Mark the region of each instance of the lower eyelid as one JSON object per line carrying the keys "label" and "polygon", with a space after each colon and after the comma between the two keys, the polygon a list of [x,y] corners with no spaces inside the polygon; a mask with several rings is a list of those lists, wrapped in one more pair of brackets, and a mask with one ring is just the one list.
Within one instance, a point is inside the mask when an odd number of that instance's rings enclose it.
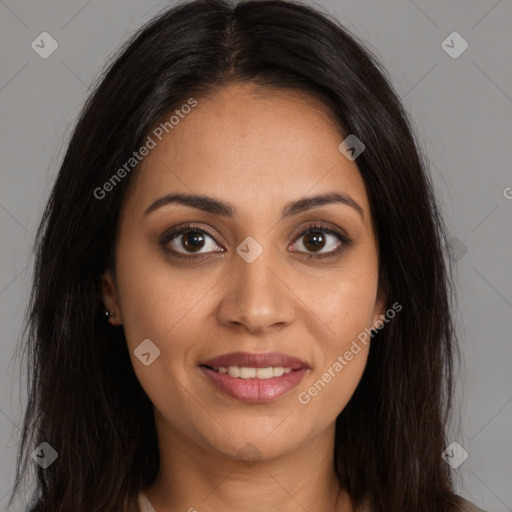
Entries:
{"label": "lower eyelid", "polygon": [[308,259],[322,259],[335,258],[340,256],[341,254],[347,247],[343,242],[340,242],[338,246],[334,249],[330,250],[331,251],[321,253],[321,252],[316,253],[312,252],[296,251],[291,251],[299,256]]}

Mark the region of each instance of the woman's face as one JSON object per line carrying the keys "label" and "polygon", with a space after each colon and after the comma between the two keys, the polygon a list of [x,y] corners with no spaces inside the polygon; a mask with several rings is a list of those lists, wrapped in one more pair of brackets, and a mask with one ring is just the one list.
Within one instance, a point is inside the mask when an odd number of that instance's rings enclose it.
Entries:
{"label": "woman's face", "polygon": [[[108,271],[104,276],[104,303],[116,315],[110,322],[123,326],[136,375],[154,405],[158,433],[234,458],[256,449],[262,458],[282,455],[304,446],[323,433],[333,434],[334,420],[350,399],[365,368],[369,346],[357,340],[384,313],[384,303],[378,290],[378,255],[365,186],[355,162],[347,159],[338,148],[343,138],[317,102],[307,96],[234,83],[204,98],[159,141],[146,157],[122,209],[116,248],[115,281]],[[207,197],[208,201],[189,203],[161,199],[173,194]],[[170,230],[189,223],[192,227],[182,234],[166,236]],[[311,201],[311,197],[336,195],[342,200]],[[210,361],[227,354],[227,360]],[[310,234],[301,234],[315,224]]]}

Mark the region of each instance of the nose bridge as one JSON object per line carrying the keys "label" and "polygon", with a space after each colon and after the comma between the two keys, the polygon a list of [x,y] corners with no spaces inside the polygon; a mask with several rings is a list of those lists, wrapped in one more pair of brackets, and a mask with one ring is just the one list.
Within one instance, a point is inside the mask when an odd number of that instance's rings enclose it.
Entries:
{"label": "nose bridge", "polygon": [[[288,291],[281,278],[276,255],[269,247],[258,249],[253,240],[246,240],[239,245],[231,277],[232,283],[230,287],[229,300],[225,301],[222,310],[223,321],[233,322],[245,324],[249,329],[261,329],[277,323],[286,323],[291,320],[293,313],[293,305]],[[252,259],[256,253],[258,255]]]}
{"label": "nose bridge", "polygon": [[267,251],[266,255],[261,255],[254,261],[250,263],[243,261],[238,262],[236,271],[237,279],[237,290],[241,291],[249,297],[254,295],[254,298],[260,297],[266,300],[272,297],[275,293],[279,293],[276,274],[279,273],[274,269],[275,265]]}
{"label": "nose bridge", "polygon": [[[274,299],[276,294],[280,294],[282,285],[276,277],[277,271],[276,259],[268,246],[252,261],[244,259],[242,255],[235,264],[236,284],[236,292],[239,297],[252,302],[266,304],[270,307]],[[248,241],[246,246],[240,244],[239,251],[249,246],[249,252],[257,250]]]}

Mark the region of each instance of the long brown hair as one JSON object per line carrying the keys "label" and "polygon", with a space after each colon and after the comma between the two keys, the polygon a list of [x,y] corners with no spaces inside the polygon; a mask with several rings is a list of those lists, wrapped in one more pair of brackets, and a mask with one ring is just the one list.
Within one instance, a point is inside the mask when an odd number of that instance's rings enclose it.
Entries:
{"label": "long brown hair", "polygon": [[[440,455],[446,445],[445,432],[452,393],[452,367],[457,348],[452,324],[450,272],[445,258],[446,232],[433,195],[425,157],[421,153],[410,122],[381,64],[363,44],[330,16],[296,1],[258,0],[234,4],[227,0],[196,0],[165,10],[137,33],[105,71],[86,104],[74,130],[37,234],[35,272],[24,346],[28,364],[28,398],[13,496],[33,467],[37,481],[31,512],[113,512],[137,510],[136,493],[153,482],[160,467],[152,405],[133,372],[123,331],[106,323],[99,291],[100,276],[112,262],[112,253],[121,206],[136,167],[100,199],[94,193],[131,157],[163,115],[182,105],[191,95],[196,98],[230,82],[245,81],[284,89],[305,91],[324,102],[344,134],[355,134],[367,147],[356,160],[368,194],[378,238],[380,257],[380,277],[390,303],[399,302],[404,310],[375,335],[364,374],[352,398],[337,419],[334,464],[340,482],[358,505],[366,496],[379,512],[450,512],[458,509],[448,467]],[[58,452],[58,459],[45,470],[30,459],[31,451],[45,441]]]}

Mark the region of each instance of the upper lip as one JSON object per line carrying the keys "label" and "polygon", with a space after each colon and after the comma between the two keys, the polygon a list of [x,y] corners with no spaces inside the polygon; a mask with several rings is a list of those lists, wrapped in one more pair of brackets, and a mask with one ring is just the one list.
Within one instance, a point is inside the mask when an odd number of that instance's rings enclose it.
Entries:
{"label": "upper lip", "polygon": [[308,364],[300,359],[287,354],[275,352],[261,353],[236,352],[221,355],[200,363],[201,365],[216,368],[223,367],[236,366],[254,368],[277,367],[282,367],[294,369],[309,368]]}

